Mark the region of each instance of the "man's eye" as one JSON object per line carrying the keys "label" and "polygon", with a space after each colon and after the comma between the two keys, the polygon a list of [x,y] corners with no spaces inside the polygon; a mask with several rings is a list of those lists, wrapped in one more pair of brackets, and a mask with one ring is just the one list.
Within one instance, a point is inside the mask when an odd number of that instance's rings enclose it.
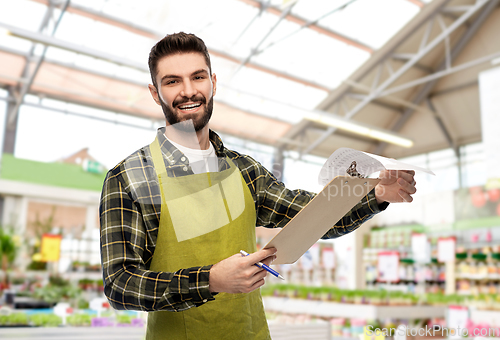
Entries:
{"label": "man's eye", "polygon": [[204,76],[197,76],[196,75],[195,80],[199,80],[204,79]]}
{"label": "man's eye", "polygon": [[176,80],[169,80],[171,81],[166,81],[165,85],[169,85],[173,84],[177,82]]}

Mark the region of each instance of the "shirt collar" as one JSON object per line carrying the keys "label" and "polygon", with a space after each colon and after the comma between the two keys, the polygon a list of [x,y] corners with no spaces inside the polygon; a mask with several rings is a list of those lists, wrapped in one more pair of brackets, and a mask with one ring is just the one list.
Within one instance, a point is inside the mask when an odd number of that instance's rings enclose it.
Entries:
{"label": "shirt collar", "polygon": [[[187,164],[188,162],[183,153],[180,151],[167,140],[165,136],[165,127],[158,128],[157,136],[160,146],[161,150],[169,165],[182,164]],[[209,129],[209,140],[213,145],[218,158],[225,157],[224,148],[223,142],[220,137],[213,131]]]}

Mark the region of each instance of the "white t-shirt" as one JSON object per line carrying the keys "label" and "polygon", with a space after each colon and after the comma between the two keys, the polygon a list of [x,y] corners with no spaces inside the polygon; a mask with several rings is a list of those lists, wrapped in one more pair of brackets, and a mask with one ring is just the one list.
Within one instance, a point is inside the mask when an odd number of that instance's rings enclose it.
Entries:
{"label": "white t-shirt", "polygon": [[218,172],[218,162],[216,153],[212,143],[209,142],[209,147],[207,150],[195,149],[188,148],[177,143],[167,138],[167,140],[186,156],[193,171],[196,174],[208,172]]}

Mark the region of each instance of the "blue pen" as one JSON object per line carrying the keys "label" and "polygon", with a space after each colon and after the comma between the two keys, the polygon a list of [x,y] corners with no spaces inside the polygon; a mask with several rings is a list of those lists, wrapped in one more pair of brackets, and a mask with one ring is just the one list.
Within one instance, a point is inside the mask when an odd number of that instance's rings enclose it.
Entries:
{"label": "blue pen", "polygon": [[[261,268],[266,270],[270,273],[276,277],[280,278],[280,279],[284,280],[284,277],[282,276],[276,271],[271,268],[265,264],[261,262],[256,262],[255,265]],[[250,255],[246,252],[242,250],[240,250],[240,252],[243,256],[247,256]]]}

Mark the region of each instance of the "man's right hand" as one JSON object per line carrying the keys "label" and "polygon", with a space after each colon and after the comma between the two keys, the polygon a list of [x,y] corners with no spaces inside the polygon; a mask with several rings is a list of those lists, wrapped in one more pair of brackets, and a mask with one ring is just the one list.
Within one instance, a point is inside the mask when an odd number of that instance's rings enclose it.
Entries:
{"label": "man's right hand", "polygon": [[209,288],[212,293],[218,292],[235,293],[249,293],[265,284],[264,278],[267,274],[267,271],[256,266],[255,263],[262,262],[268,265],[274,258],[276,251],[275,247],[268,249],[262,249],[247,256],[243,256],[239,253],[223,260],[212,266],[209,278]]}

